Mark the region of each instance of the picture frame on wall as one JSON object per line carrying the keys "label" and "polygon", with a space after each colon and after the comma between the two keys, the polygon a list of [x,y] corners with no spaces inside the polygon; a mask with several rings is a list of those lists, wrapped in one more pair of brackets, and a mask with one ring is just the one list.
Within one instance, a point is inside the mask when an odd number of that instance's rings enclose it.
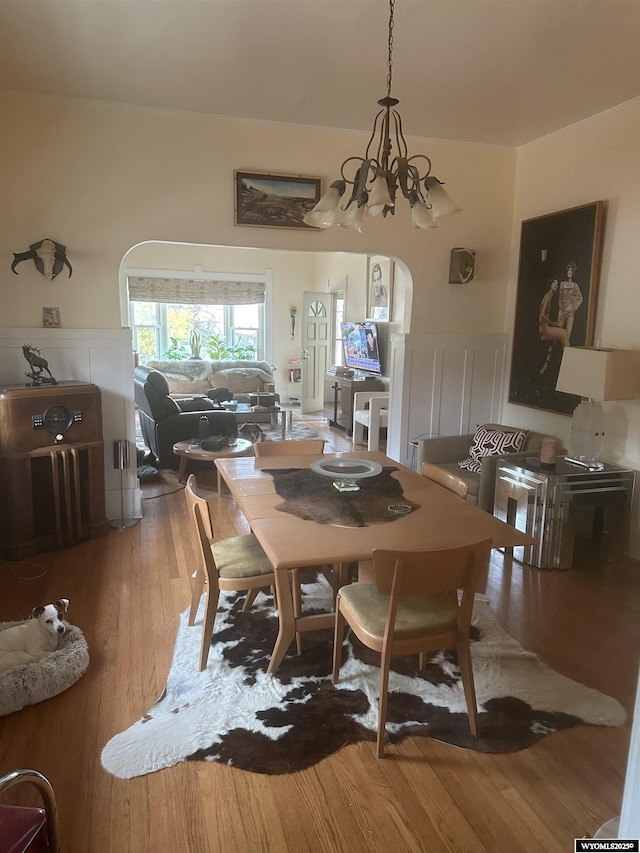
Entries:
{"label": "picture frame on wall", "polygon": [[321,179],[312,177],[277,175],[266,173],[235,171],[235,225],[319,230],[302,222],[304,215],[316,205],[321,195]]}
{"label": "picture frame on wall", "polygon": [[43,307],[42,312],[43,328],[61,328],[60,310],[59,307]]}
{"label": "picture frame on wall", "polygon": [[580,397],[556,391],[555,387],[565,346],[589,346],[593,344],[604,209],[604,201],[596,201],[588,204],[522,221],[520,251],[509,394],[509,402],[543,410],[571,415],[580,401]]}
{"label": "picture frame on wall", "polygon": [[389,257],[373,255],[368,257],[367,264],[367,296],[366,319],[377,322],[389,322],[391,318],[393,291],[394,263]]}

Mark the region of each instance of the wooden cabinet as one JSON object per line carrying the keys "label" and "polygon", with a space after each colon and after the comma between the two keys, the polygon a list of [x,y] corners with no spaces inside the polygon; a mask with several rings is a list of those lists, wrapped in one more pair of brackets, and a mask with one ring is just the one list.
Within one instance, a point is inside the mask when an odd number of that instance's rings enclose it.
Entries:
{"label": "wooden cabinet", "polygon": [[330,425],[346,430],[350,436],[352,432],[353,410],[353,398],[356,392],[384,390],[384,385],[380,379],[373,377],[361,379],[326,372],[324,397],[325,405],[325,413]]}
{"label": "wooden cabinet", "polygon": [[52,385],[35,386],[17,385],[0,387],[0,480],[3,489],[4,507],[0,517],[0,555],[5,559],[21,559],[40,551],[69,546],[83,540],[106,534],[109,528],[105,513],[104,454],[100,389],[94,384],[68,381]]}

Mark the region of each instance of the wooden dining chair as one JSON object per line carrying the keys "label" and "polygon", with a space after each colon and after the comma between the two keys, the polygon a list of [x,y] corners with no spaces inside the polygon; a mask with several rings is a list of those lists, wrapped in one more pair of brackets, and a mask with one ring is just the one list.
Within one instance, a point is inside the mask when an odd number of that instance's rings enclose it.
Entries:
{"label": "wooden dining chair", "polygon": [[[354,583],[338,590],[334,641],[333,682],[338,683],[341,663],[343,634],[346,621],[364,646],[381,653],[377,758],[383,758],[384,750],[390,661],[392,656],[419,653],[419,667],[424,668],[426,652],[456,646],[471,732],[477,738],[478,724],[476,700],[470,649],[470,630],[475,590],[481,572],[488,564],[492,541],[488,539],[450,548],[416,551],[391,551],[374,549],[372,555],[376,584]],[[457,592],[460,588],[463,593],[459,603]]]}
{"label": "wooden dining chair", "polygon": [[454,473],[429,462],[424,462],[421,470],[422,476],[438,484],[443,486],[456,494],[465,500],[469,489],[469,484],[463,479]]}
{"label": "wooden dining chair", "polygon": [[[281,441],[261,442],[254,444],[255,458],[261,458],[285,455],[318,455],[323,453],[325,440],[320,438],[295,441]],[[291,569],[292,579],[293,607],[295,618],[299,618],[302,614],[301,575],[301,569]],[[322,572],[334,590],[334,603],[337,592],[339,576],[339,567],[320,566],[315,569],[311,566],[307,571],[313,570]],[[298,655],[302,650],[302,634],[297,631],[296,638]]]}
{"label": "wooden dining chair", "polygon": [[202,559],[195,576],[188,625],[194,625],[201,596],[206,588],[206,595],[200,655],[200,671],[206,668],[218,604],[220,590],[247,591],[242,610],[246,612],[251,606],[258,592],[264,587],[275,586],[274,569],[255,536],[251,533],[215,541],[209,507],[206,499],[198,494],[196,477],[192,474],[188,477],[185,487],[185,495],[190,517],[200,548]]}
{"label": "wooden dining chair", "polygon": [[268,456],[322,454],[324,450],[325,439],[317,438],[319,439],[309,439],[297,441],[271,441],[257,442],[254,446],[254,450],[256,458],[260,458]]}

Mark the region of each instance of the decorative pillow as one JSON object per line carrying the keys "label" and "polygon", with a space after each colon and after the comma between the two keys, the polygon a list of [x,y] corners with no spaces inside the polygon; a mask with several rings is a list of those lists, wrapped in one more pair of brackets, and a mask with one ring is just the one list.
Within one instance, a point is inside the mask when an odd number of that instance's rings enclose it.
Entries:
{"label": "decorative pillow", "polygon": [[458,463],[459,467],[479,474],[482,469],[482,458],[488,456],[499,455],[518,452],[522,450],[528,433],[526,430],[513,430],[479,426],[476,431],[469,452],[469,457]]}

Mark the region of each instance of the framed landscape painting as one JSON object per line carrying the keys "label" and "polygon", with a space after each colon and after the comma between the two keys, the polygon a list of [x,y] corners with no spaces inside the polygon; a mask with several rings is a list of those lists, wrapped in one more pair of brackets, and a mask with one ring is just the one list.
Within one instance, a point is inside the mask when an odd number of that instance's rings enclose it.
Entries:
{"label": "framed landscape painting", "polygon": [[318,230],[303,223],[303,216],[312,209],[320,199],[321,191],[321,178],[275,175],[251,172],[235,171],[235,224],[283,228],[296,228]]}
{"label": "framed landscape painting", "polygon": [[509,402],[564,414],[571,414],[580,401],[579,397],[554,390],[565,346],[589,346],[593,343],[604,203],[596,202],[523,221],[521,229],[520,253],[509,394]]}

